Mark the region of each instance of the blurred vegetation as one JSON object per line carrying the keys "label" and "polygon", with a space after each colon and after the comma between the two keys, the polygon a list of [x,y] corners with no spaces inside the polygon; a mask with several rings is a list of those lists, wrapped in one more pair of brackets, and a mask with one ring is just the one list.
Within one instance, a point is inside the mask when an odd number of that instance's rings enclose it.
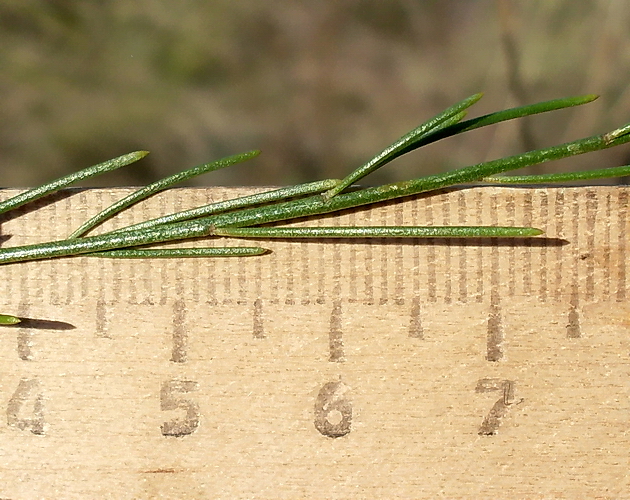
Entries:
{"label": "blurred vegetation", "polygon": [[[485,91],[485,97],[473,110],[474,114],[569,95],[597,93],[603,97],[589,106],[480,131],[446,141],[402,159],[367,181],[382,182],[418,176],[606,131],[630,121],[630,8],[622,0],[530,0],[437,0],[317,0],[216,0],[71,2],[66,0],[6,0],[0,4],[0,171],[0,183],[5,186],[27,186],[139,148],[153,152],[145,160],[116,174],[90,181],[89,185],[140,184],[199,163],[251,149],[263,149],[263,154],[252,162],[198,179],[199,184],[279,185],[344,174],[431,115],[474,92]],[[572,169],[630,164],[629,150],[623,148],[569,160]]]}

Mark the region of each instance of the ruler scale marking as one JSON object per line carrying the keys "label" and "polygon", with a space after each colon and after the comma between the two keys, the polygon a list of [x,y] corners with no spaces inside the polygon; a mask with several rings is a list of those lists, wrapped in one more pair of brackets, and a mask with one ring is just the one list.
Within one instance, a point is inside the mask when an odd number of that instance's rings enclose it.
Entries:
{"label": "ruler scale marking", "polygon": [[[509,297],[514,297],[516,293],[516,245],[511,245],[507,248],[501,249],[507,253],[508,269],[508,275],[506,280],[508,284],[507,289],[507,293]],[[513,192],[506,197],[505,204],[506,217],[508,224],[512,224],[516,225],[516,208],[515,193]]]}
{"label": "ruler scale marking", "polygon": [[295,272],[295,268],[292,266],[295,261],[294,250],[294,246],[292,245],[287,248],[287,258],[291,263],[291,267],[285,273],[286,291],[287,289],[286,295],[284,299],[284,303],[288,305],[295,304],[295,282],[294,278]]}
{"label": "ruler scale marking", "polygon": [[186,322],[187,311],[185,302],[181,300],[176,300],[173,304],[172,344],[172,350],[170,360],[174,363],[185,363],[188,358],[188,328]]}
{"label": "ruler scale marking", "polygon": [[[381,244],[377,241],[375,241],[375,253],[380,256],[380,265],[378,266],[380,269],[380,286],[378,290],[379,294],[378,304],[383,305],[388,303],[390,292],[390,271],[389,258],[390,248],[386,241]],[[387,215],[386,205],[380,204],[375,210],[377,217],[377,225],[385,225],[387,221]]]}
{"label": "ruler scale marking", "polygon": [[596,214],[599,208],[597,194],[591,189],[587,189],[586,194],[585,213],[586,211],[586,235],[586,245],[585,252],[580,256],[586,266],[585,294],[586,300],[591,301],[594,297],[595,271],[595,260],[596,256],[595,237]]}
{"label": "ruler scale marking", "polygon": [[[326,276],[327,268],[325,259],[326,255],[327,249],[319,243],[317,243],[317,269],[316,273],[317,279],[317,291],[316,304],[325,304],[325,297],[326,293],[324,276]],[[318,225],[322,225],[321,221],[322,220],[318,221]]]}
{"label": "ruler scale marking", "polygon": [[[431,302],[437,302],[437,297],[436,252],[436,248],[434,244],[432,244],[421,246],[421,242],[418,240],[418,244],[417,251],[414,247],[415,254],[417,255],[417,261],[414,261],[414,268],[420,270],[422,264],[420,260],[421,256],[421,248],[426,250],[427,255],[426,260],[426,266],[425,270],[426,274],[426,290],[427,300]],[[435,202],[429,199],[425,204],[425,216],[427,225],[435,225],[434,213],[433,206]],[[420,289],[416,290],[416,294],[420,294]],[[415,203],[419,203],[418,199]]]}
{"label": "ruler scale marking", "polygon": [[[59,287],[63,292],[63,297],[61,300],[64,305],[67,305],[75,301],[75,294],[81,291],[81,287],[80,285],[84,280],[79,277],[78,281],[75,277],[75,283],[71,283],[71,280],[62,280],[63,285]],[[63,207],[61,210],[56,209],[54,216],[57,219],[61,219],[55,222],[66,229],[63,230],[69,234],[72,230],[72,219],[67,217],[59,217],[59,212],[67,213],[71,211],[72,203],[69,197],[64,200]],[[67,263],[63,268],[57,271],[59,276],[73,274],[69,272]],[[76,283],[77,280],[79,284],[77,288]]]}
{"label": "ruler scale marking", "polygon": [[[20,360],[25,361],[32,361],[34,358],[33,348],[34,338],[34,333],[32,329],[26,326],[17,327],[18,329],[16,342],[17,354]],[[20,317],[27,318],[31,317],[30,308],[30,301],[25,297],[18,307],[18,313]]]}
{"label": "ruler scale marking", "polygon": [[[457,301],[463,303],[467,301],[468,297],[468,277],[467,268],[469,261],[476,259],[469,259],[470,247],[466,244],[457,246],[458,273],[457,288]],[[463,225],[466,220],[466,207],[465,203],[464,192],[460,191],[457,194],[456,207],[457,219],[456,221],[457,225]],[[479,218],[477,200],[473,199],[474,208],[473,213]],[[472,281],[472,283],[481,286],[478,274]],[[470,242],[473,244],[475,240],[471,238]]]}
{"label": "ruler scale marking", "polygon": [[[439,248],[443,254],[442,266],[445,270],[451,268],[451,249],[452,251],[451,241],[447,239],[444,245]],[[443,225],[451,225],[452,223],[451,219],[450,202],[448,198],[442,204]],[[450,280],[446,279],[444,282],[445,287],[443,292],[444,294],[444,300],[447,304],[451,302],[452,285]],[[446,274],[447,273],[443,273],[442,277]]]}
{"label": "ruler scale marking", "polygon": [[[205,264],[204,268],[206,272],[204,274],[204,282],[207,288],[207,303],[212,305],[216,305],[219,303],[217,287],[217,263],[215,259],[209,259]],[[261,284],[262,282],[262,275],[261,277]]]}
{"label": "ruler scale marking", "polygon": [[[404,268],[404,251],[405,247],[401,245],[397,245],[393,247],[394,255],[394,289],[395,287],[394,296],[394,300],[397,305],[402,306],[405,302],[405,288],[404,277],[405,273]],[[394,224],[398,226],[403,225],[413,225],[410,221],[405,220],[405,211],[397,211],[394,215]],[[350,268],[353,268],[352,262],[350,262]]]}
{"label": "ruler scale marking", "polygon": [[[547,267],[548,267],[548,246],[546,242],[540,249],[540,270],[539,277],[540,281],[539,290],[539,294],[541,302],[546,302],[548,298],[548,283],[549,275]],[[539,192],[539,216],[540,220],[549,220],[549,198],[546,192]]]}
{"label": "ruler scale marking", "polygon": [[622,301],[627,298],[626,289],[626,266],[624,257],[627,249],[625,236],[626,237],[627,232],[628,202],[628,192],[624,190],[618,193],[619,211],[619,238],[617,243],[620,257],[617,268],[618,270],[617,274],[618,280],[616,295],[618,301]]}
{"label": "ruler scale marking", "polygon": [[[555,201],[554,220],[556,224],[556,237],[561,239],[565,237],[564,233],[565,231],[564,211],[565,199],[564,191],[560,190],[555,190]],[[560,300],[564,289],[562,284],[563,278],[563,261],[562,257],[564,249],[558,244],[555,249],[554,284],[554,298],[556,301]]]}
{"label": "ruler scale marking", "polygon": [[[521,190],[502,188],[445,191],[433,197],[417,197],[400,204],[384,204],[374,213],[352,212],[339,222],[368,224],[371,216],[380,222],[416,224],[444,223],[520,225],[523,220],[569,242],[560,246],[553,239],[543,244],[414,241],[417,245],[370,242],[264,242],[274,253],[260,258],[138,262],[79,258],[3,266],[2,271],[15,285],[0,301],[4,311],[77,324],[76,331],[33,330],[26,360],[14,348],[19,328],[6,328],[0,338],[4,370],[0,382],[1,400],[13,419],[3,425],[1,497],[30,498],[15,488],[26,479],[41,496],[51,496],[53,487],[87,499],[115,491],[118,497],[152,498],[166,491],[177,491],[178,498],[242,497],[313,497],[332,490],[347,498],[365,496],[433,498],[438,495],[464,499],[473,490],[477,496],[556,497],[557,493],[590,498],[603,491],[617,499],[628,490],[626,416],[630,408],[625,386],[628,364],[625,252],[627,247],[627,188],[592,188],[590,199],[583,188]],[[3,221],[0,234],[11,234],[11,246],[30,236],[19,231],[24,220]],[[72,197],[55,208],[59,222],[80,198]],[[180,363],[169,360],[177,350],[178,326],[182,336]],[[565,326],[573,323],[584,340],[574,341]],[[46,279],[53,270],[59,274],[57,291]],[[172,210],[174,201],[167,192],[161,209]],[[32,213],[28,225],[51,215]],[[102,192],[86,190],[84,202]],[[198,290],[187,281],[200,279]]]}
{"label": "ruler scale marking", "polygon": [[[403,288],[402,295],[412,298],[412,303],[418,299],[421,279],[420,268],[420,256],[419,239],[415,239],[411,242],[411,248],[406,249],[411,253],[412,268],[415,272],[412,273],[411,283],[407,283],[407,287],[405,287],[404,270],[402,276],[402,284]],[[410,224],[418,220],[420,216],[418,199],[416,198],[410,200],[410,217],[405,222],[406,224]]]}
{"label": "ruler scale marking", "polygon": [[95,314],[95,333],[97,337],[111,338],[109,331],[108,319],[107,312],[107,306],[100,293],[96,301]]}
{"label": "ruler scale marking", "polygon": [[[491,251],[491,247],[485,246],[481,239],[476,239],[477,247],[475,251],[477,259],[471,259],[472,269],[473,273],[469,273],[476,276],[475,280],[477,284],[473,297],[475,302],[479,303],[483,302],[486,290],[491,289],[488,285],[488,279],[491,279],[491,274],[483,273],[484,264]],[[477,192],[475,199],[475,211],[477,214],[477,220],[481,225],[481,221],[489,217],[492,218],[491,211],[491,203],[484,202],[482,198],[482,192]]]}
{"label": "ruler scale marking", "polygon": [[611,207],[611,196],[609,192],[604,196],[605,202],[605,206],[604,221],[611,221],[611,223],[604,223],[604,232],[602,236],[601,243],[603,250],[603,254],[602,258],[603,262],[603,279],[602,292],[607,298],[611,295],[610,290],[612,278],[610,271],[611,267],[611,240],[612,242],[611,228],[613,224],[613,215]]}
{"label": "ruler scale marking", "polygon": [[[358,296],[358,281],[357,270],[359,269],[357,257],[357,245],[350,245],[348,252],[349,252],[348,259],[350,271],[350,274],[348,282],[348,302],[352,303],[356,303],[359,301]],[[356,225],[356,213],[349,214],[348,220],[348,224],[352,226]],[[361,242],[365,244],[365,241]]]}
{"label": "ruler scale marking", "polygon": [[[521,251],[523,253],[524,261],[521,274],[523,282],[523,293],[527,295],[532,294],[533,290],[532,283],[532,263],[531,259],[532,251],[532,243],[527,239],[523,244]],[[533,207],[532,193],[529,191],[523,191],[523,214],[522,225],[528,227],[533,225],[533,219],[532,215]]]}

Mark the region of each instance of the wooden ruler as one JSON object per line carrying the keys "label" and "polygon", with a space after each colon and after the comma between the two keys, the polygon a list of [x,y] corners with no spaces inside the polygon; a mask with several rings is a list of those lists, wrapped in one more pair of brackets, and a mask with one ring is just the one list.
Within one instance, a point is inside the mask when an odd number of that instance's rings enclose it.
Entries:
{"label": "wooden ruler", "polygon": [[[20,326],[0,329],[0,498],[119,498],[630,498],[630,305],[628,187],[520,189],[488,187],[445,191],[309,222],[313,224],[531,225],[545,229],[546,238],[514,240],[306,241],[264,241],[273,254],[251,258],[125,261],[83,257],[1,266],[0,312],[28,317]],[[129,190],[73,190],[2,218],[0,240],[5,247],[60,238]],[[174,189],[107,224],[111,228],[253,191],[249,189]]]}

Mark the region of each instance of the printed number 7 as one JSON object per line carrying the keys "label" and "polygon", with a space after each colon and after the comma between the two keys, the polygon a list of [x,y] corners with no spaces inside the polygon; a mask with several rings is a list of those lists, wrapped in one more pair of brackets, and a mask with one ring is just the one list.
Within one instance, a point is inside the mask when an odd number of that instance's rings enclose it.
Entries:
{"label": "printed number 7", "polygon": [[493,435],[497,434],[501,419],[505,416],[509,407],[515,403],[518,404],[524,400],[515,401],[514,392],[515,394],[515,385],[514,381],[508,380],[504,380],[493,378],[482,378],[478,382],[474,392],[481,393],[496,391],[502,391],[502,395],[495,403],[484,419],[478,431],[478,435]]}

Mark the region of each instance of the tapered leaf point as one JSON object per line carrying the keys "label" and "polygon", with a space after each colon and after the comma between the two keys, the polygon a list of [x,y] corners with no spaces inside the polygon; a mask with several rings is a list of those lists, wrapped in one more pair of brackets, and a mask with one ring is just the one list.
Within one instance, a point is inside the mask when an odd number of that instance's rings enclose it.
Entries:
{"label": "tapered leaf point", "polygon": [[0,315],[0,324],[5,325],[12,325],[17,324],[21,322],[21,319],[17,317],[9,315]]}
{"label": "tapered leaf point", "polygon": [[245,157],[247,160],[252,159],[257,157],[261,154],[261,150],[255,149],[257,150],[252,150],[246,153],[245,152]]}

